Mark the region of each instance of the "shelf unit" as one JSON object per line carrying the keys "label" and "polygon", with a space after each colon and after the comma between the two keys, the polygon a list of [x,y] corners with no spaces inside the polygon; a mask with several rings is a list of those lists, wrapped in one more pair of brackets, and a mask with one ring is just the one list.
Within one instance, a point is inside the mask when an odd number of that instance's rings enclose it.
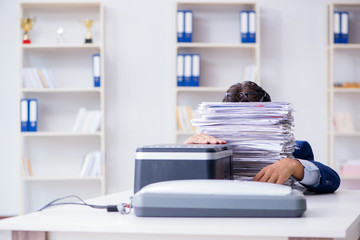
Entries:
{"label": "shelf unit", "polygon": [[[357,103],[360,99],[360,88],[335,87],[334,83],[355,82],[360,83],[360,72],[358,69],[358,62],[360,59],[360,31],[358,31],[360,24],[358,18],[360,15],[360,3],[332,3],[328,6],[327,23],[328,27],[327,48],[327,95],[328,111],[327,134],[328,164],[334,168],[339,173],[341,173],[341,164],[347,160],[360,160],[358,156],[360,154],[358,146],[360,143],[360,127],[359,123],[360,117],[360,109]],[[334,21],[333,11],[349,11],[349,43],[344,44],[334,43],[334,33],[333,31]],[[340,132],[335,129],[334,124],[335,112],[347,112],[351,114],[354,125],[355,131],[345,132]],[[356,176],[341,175],[342,180],[360,180],[360,175]]]}
{"label": "shelf unit", "polygon": [[[19,99],[26,98],[38,98],[38,132],[20,132],[20,163],[21,168],[20,191],[20,214],[30,212],[38,209],[54,199],[68,195],[74,194],[86,199],[101,195],[106,194],[105,175],[105,109],[104,40],[104,10],[102,4],[93,2],[73,3],[36,3],[28,2],[19,4],[19,17],[36,17],[36,22],[29,34],[32,44],[22,44],[23,30],[19,27]],[[57,86],[56,88],[24,88],[23,81],[22,68],[36,68],[45,67],[52,70]],[[100,129],[95,132],[73,132],[72,130],[78,111],[82,106],[90,110],[100,110],[101,120]],[[91,151],[101,151],[101,176],[90,176],[80,177],[79,173],[82,165],[84,156]],[[92,54],[100,54],[101,82],[101,87],[94,87],[92,71]],[[86,28],[79,21],[83,19],[89,19],[96,20],[91,29],[93,43],[84,43]],[[30,160],[33,176],[26,175],[24,161],[25,157]],[[57,28],[64,28],[63,40],[58,42]]]}
{"label": "shelf unit", "polygon": [[[174,37],[174,63],[175,67],[174,80],[175,109],[174,113],[177,114],[178,106],[190,106],[195,110],[200,102],[207,101],[222,101],[227,90],[231,85],[242,81],[242,72],[244,67],[248,65],[252,65],[256,67],[256,73],[255,82],[260,84],[259,74],[260,70],[260,11],[257,3],[249,2],[195,1],[177,1],[174,12],[175,20],[175,25],[173,33]],[[200,72],[200,87],[177,87],[177,55],[180,53],[197,53],[201,55]],[[256,14],[256,43],[241,43],[240,36],[240,10],[255,10]],[[177,10],[191,10],[193,13],[193,38],[192,42],[177,42],[176,34],[177,26]],[[175,142],[179,143],[183,143],[185,139],[194,134],[192,131],[180,131],[177,123],[175,123]]]}

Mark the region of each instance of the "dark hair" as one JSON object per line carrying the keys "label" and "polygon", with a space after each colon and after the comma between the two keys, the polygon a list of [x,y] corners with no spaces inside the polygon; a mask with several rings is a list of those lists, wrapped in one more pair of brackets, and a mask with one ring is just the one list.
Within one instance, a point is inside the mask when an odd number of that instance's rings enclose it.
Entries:
{"label": "dark hair", "polygon": [[223,102],[271,102],[271,98],[269,94],[258,85],[255,83],[251,81],[245,81],[241,83],[237,83],[233,85],[228,89],[226,94],[223,100]]}

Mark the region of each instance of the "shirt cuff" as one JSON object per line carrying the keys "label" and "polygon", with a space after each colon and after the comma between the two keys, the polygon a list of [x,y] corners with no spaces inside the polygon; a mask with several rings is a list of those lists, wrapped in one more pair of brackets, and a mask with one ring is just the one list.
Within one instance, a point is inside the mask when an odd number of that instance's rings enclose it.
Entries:
{"label": "shirt cuff", "polygon": [[301,184],[313,187],[316,187],[320,182],[320,171],[318,167],[310,161],[307,160],[297,159],[303,166],[304,168],[304,176],[302,180],[300,182]]}

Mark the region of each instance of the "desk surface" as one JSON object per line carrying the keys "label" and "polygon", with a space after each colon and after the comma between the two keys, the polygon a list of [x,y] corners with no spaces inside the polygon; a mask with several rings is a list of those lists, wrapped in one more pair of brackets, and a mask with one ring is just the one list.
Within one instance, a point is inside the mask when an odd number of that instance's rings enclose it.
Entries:
{"label": "desk surface", "polygon": [[[333,194],[315,195],[306,196],[307,200],[307,210],[301,218],[139,218],[132,213],[126,216],[116,212],[110,213],[103,209],[94,209],[89,207],[72,205],[53,207],[43,211],[6,219],[0,221],[0,230],[33,231],[62,232],[73,232],[131,234],[183,236],[225,236],[242,237],[246,236],[261,237],[304,237],[356,239],[360,234],[360,191],[347,191],[343,190]],[[89,203],[105,205],[118,204],[122,202],[129,202],[130,190],[109,195],[86,201]]]}

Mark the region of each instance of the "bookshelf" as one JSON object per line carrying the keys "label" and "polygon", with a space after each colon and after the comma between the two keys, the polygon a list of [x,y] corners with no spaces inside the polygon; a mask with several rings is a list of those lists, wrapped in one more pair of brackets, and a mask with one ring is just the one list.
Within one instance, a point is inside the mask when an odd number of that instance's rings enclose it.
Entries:
{"label": "bookshelf", "polygon": [[[342,180],[360,180],[360,175],[344,175],[341,171],[341,167],[344,162],[350,160],[358,160],[360,163],[360,152],[358,146],[360,143],[360,127],[359,123],[360,117],[360,109],[357,103],[360,99],[360,74],[356,63],[360,58],[360,31],[358,30],[360,26],[360,3],[348,3],[344,2],[340,3],[330,3],[327,9],[327,24],[328,28],[327,47],[327,110],[327,156],[328,164],[340,173]],[[334,43],[334,26],[335,22],[334,11],[345,11],[349,13],[348,28],[349,38],[348,43]],[[342,130],[334,126],[340,122],[337,117],[339,113],[346,113],[350,115],[353,123],[346,126],[353,125],[354,130]]]}
{"label": "bookshelf", "polygon": [[[256,73],[254,81],[260,84],[259,74],[260,70],[260,13],[258,4],[250,2],[233,2],[211,1],[178,1],[175,4],[174,19],[175,17],[174,38],[174,63],[175,67],[174,76],[174,88],[176,116],[175,131],[175,142],[182,143],[196,132],[185,130],[181,130],[178,124],[181,113],[179,116],[179,106],[189,106],[195,111],[199,103],[206,101],[222,101],[226,91],[231,85],[242,81],[242,75],[245,67],[251,65],[256,68]],[[200,79],[198,87],[182,87],[177,85],[177,54],[194,54],[200,54]],[[253,9],[256,13],[256,43],[242,43],[240,36],[240,11]],[[193,14],[193,25],[192,42],[178,42],[176,37],[177,31],[177,14],[178,10],[190,10]]]}
{"label": "bookshelf", "polygon": [[[28,2],[19,4],[19,19],[36,17],[35,23],[29,34],[31,44],[23,44],[23,30],[19,26],[19,101],[24,98],[29,99],[35,98],[38,102],[37,132],[20,131],[20,159],[19,163],[21,172],[20,177],[20,214],[35,211],[49,202],[59,197],[74,194],[86,199],[105,194],[106,190],[105,179],[105,110],[104,39],[104,11],[102,3],[94,2],[72,3],[36,3]],[[56,82],[56,88],[29,87],[24,85],[24,68],[45,68],[52,72],[53,78]],[[100,127],[95,131],[72,131],[80,107],[89,110],[100,111]],[[85,155],[93,151],[100,151],[101,158],[100,175],[88,176],[79,176]],[[92,60],[93,54],[100,54],[100,87],[94,87]],[[84,43],[86,28],[79,20],[90,19],[95,20],[91,29],[93,43]],[[33,174],[28,174],[28,167],[24,162],[25,158],[29,160]],[[57,31],[60,27],[63,31],[60,42]]]}

